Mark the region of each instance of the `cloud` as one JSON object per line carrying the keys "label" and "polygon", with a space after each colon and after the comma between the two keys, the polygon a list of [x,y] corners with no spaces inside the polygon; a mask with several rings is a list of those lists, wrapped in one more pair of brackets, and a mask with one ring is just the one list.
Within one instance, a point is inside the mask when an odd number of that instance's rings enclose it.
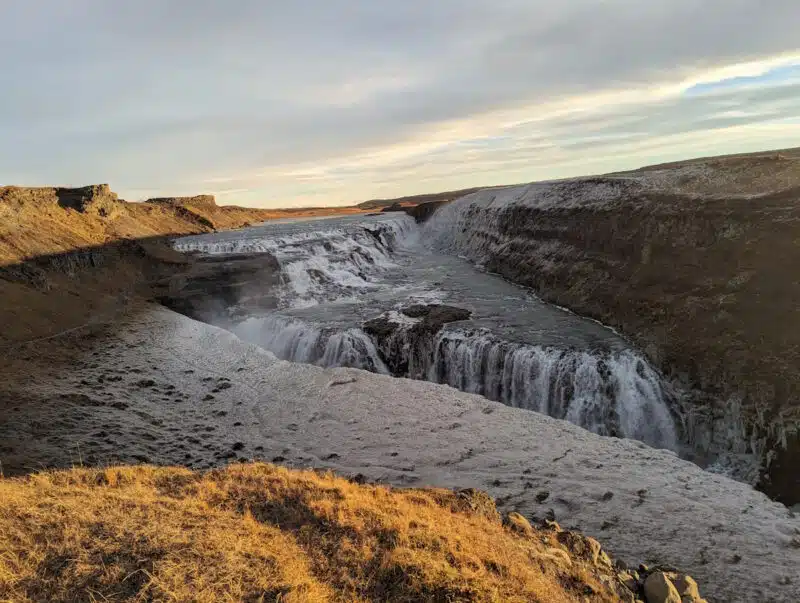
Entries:
{"label": "cloud", "polygon": [[667,158],[791,144],[792,127],[776,127],[798,114],[800,49],[796,39],[795,0],[576,0],[560,3],[538,0],[405,0],[310,0],[158,1],[44,0],[36,3],[2,3],[0,19],[6,26],[0,42],[0,69],[9,85],[0,96],[0,182],[39,184],[108,181],[125,196],[217,191],[225,201],[253,204],[345,203],[364,198],[577,174],[589,170],[612,170]]}

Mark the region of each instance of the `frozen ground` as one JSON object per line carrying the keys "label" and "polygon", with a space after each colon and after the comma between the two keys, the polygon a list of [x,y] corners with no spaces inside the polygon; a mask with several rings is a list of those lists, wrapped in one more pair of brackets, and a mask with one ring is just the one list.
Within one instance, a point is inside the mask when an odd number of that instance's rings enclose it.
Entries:
{"label": "frozen ground", "polygon": [[576,527],[599,539],[613,555],[630,563],[671,564],[694,575],[711,601],[800,601],[800,519],[745,484],[705,472],[670,452],[653,450],[638,442],[599,437],[566,422],[506,406],[444,386],[377,375],[353,369],[327,369],[284,362],[222,330],[154,306],[136,316],[109,326],[93,339],[50,340],[16,350],[0,376],[0,459],[7,470],[75,463],[146,462],[207,467],[238,459],[263,459],[297,467],[324,467],[402,486],[479,487],[498,497],[501,508],[541,518],[551,511],[564,527]]}

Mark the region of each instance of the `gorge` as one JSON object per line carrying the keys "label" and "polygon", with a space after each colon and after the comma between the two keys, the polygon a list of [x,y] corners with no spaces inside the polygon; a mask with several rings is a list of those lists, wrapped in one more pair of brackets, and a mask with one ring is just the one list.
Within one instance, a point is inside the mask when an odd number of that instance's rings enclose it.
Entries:
{"label": "gorge", "polygon": [[0,378],[0,460],[5,476],[21,475],[41,468],[145,463],[212,472],[229,463],[269,462],[292,469],[332,470],[356,482],[485,489],[500,509],[582,530],[600,540],[618,560],[689,570],[713,601],[797,601],[800,526],[795,510],[797,318],[797,211],[796,154],[785,152],[738,158],[721,158],[593,178],[488,189],[430,208],[393,212],[321,218],[217,207],[205,197],[126,204],[103,186],[83,189],[0,189],[3,330]]}
{"label": "gorge", "polygon": [[[693,162],[623,174],[479,191],[420,213],[426,219],[419,225],[403,213],[264,225],[241,232],[202,235],[175,241],[176,250],[201,254],[200,264],[215,262],[233,266],[257,253],[272,263],[270,286],[260,288],[258,279],[247,279],[211,312],[202,310],[214,293],[201,287],[183,312],[229,330],[287,360],[329,367],[344,366],[441,383],[511,405],[568,420],[601,435],[628,437],[671,450],[707,468],[758,486],[791,506],[799,500],[798,474],[791,469],[797,443],[796,373],[790,370],[795,330],[772,330],[796,322],[796,282],[781,269],[798,250],[795,242],[797,157],[787,153]],[[188,297],[179,295],[167,304],[179,310]]]}

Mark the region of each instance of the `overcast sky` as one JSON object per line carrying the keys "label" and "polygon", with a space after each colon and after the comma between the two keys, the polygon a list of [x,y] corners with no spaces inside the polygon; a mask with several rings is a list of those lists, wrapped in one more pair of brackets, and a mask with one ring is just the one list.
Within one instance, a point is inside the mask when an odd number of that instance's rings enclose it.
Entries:
{"label": "overcast sky", "polygon": [[221,202],[258,206],[346,204],[365,199],[612,171],[686,157],[800,145],[800,4],[791,0],[0,0],[0,184],[73,185],[107,182],[126,199],[213,191]]}

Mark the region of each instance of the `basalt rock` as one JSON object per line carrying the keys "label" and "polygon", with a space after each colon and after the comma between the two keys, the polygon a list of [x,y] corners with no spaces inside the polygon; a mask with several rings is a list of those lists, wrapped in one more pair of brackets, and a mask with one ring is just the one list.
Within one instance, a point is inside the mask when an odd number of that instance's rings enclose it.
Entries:
{"label": "basalt rock", "polygon": [[405,208],[405,211],[414,218],[417,223],[422,223],[426,221],[442,206],[451,201],[449,200],[443,200],[441,201],[433,201],[416,205],[411,207]]}
{"label": "basalt rock", "polygon": [[278,286],[281,281],[280,267],[275,257],[266,253],[254,254],[233,254],[197,257],[190,269],[173,277],[164,283],[157,299],[164,305],[187,316],[207,322],[217,322],[240,315],[246,316],[251,314],[276,309],[278,302]]}
{"label": "basalt rock", "polygon": [[400,313],[413,320],[409,322],[398,321],[389,316],[382,316],[363,323],[363,331],[373,338],[382,360],[395,376],[410,376],[414,378],[423,378],[424,367],[431,365],[429,357],[433,354],[436,336],[446,324],[469,319],[472,313],[468,310],[448,305],[432,304],[415,304],[402,309]]}

